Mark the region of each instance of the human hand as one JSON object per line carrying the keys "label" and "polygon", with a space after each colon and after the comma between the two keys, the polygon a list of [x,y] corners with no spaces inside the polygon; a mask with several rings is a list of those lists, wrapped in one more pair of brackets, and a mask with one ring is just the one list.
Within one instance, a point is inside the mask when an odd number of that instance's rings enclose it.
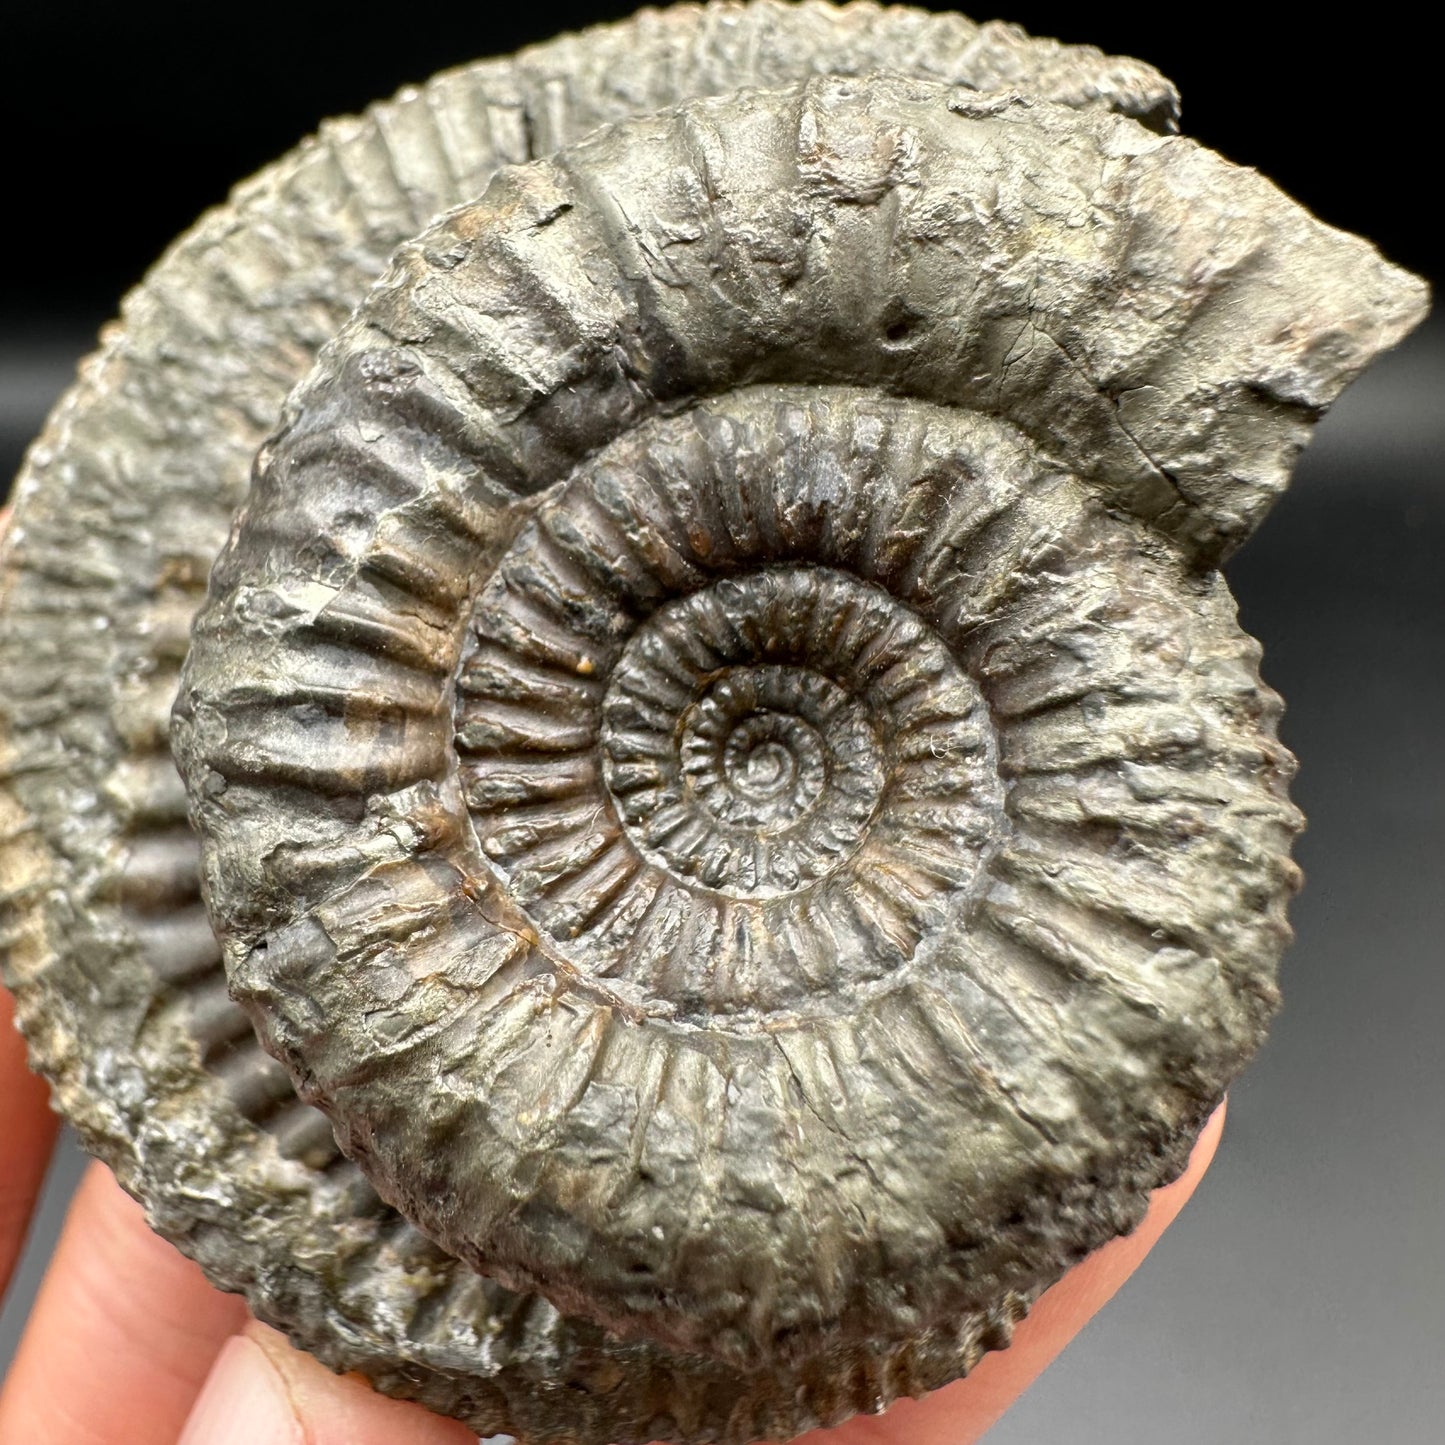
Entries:
{"label": "human hand", "polygon": [[[195,1265],[147,1229],[142,1212],[101,1164],[92,1164],[78,1191],[0,1398],[0,1445],[420,1445],[471,1445],[475,1437],[463,1425],[377,1394],[358,1376],[338,1377],[248,1316],[242,1300],[211,1288]],[[970,1376],[917,1401],[901,1401],[881,1416],[860,1416],[833,1430],[810,1432],[797,1445],[970,1445],[984,1434],[1134,1271],[1190,1196],[1212,1159],[1223,1124],[1222,1107],[1206,1127],[1181,1180],[1156,1192],[1141,1228],[1092,1255],[1043,1295],[1007,1350],[987,1355]],[[8,994],[0,989],[0,1293],[9,1281],[57,1131],[43,1082],[28,1073]]]}

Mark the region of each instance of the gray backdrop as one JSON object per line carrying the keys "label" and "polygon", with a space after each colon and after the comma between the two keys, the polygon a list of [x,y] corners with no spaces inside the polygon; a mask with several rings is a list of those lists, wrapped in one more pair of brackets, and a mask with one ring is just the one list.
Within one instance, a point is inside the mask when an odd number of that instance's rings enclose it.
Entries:
{"label": "gray backdrop", "polygon": [[[991,1445],[1360,1445],[1417,1445],[1445,1439],[1445,1100],[1440,1059],[1445,1010],[1445,745],[1445,327],[1436,322],[1369,373],[1322,424],[1286,499],[1229,570],[1245,626],[1264,641],[1266,677],[1290,702],[1283,733],[1303,763],[1295,794],[1311,821],[1297,851],[1308,881],[1292,913],[1299,937],[1285,968],[1286,1005],[1268,1048],[1235,1090],[1219,1159],[1187,1210],[1135,1278],[989,1438]],[[88,338],[43,334],[0,338],[0,477],[8,477]],[[0,1366],[8,1364],[82,1161],[69,1140],[60,1149],[20,1273],[0,1320]]]}

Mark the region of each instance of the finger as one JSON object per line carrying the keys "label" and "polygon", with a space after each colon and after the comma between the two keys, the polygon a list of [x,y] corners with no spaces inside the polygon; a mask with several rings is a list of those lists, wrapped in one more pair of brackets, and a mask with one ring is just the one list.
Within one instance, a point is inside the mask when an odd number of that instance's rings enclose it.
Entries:
{"label": "finger", "polygon": [[475,1445],[476,1434],[456,1421],[442,1418],[418,1406],[382,1397],[358,1376],[335,1376],[310,1357],[293,1349],[279,1333],[252,1322],[222,1350],[181,1438],[181,1445],[403,1445]]}
{"label": "finger", "polygon": [[1174,1183],[1155,1192],[1144,1220],[1132,1234],[1112,1241],[1086,1259],[1042,1295],[1005,1350],[987,1354],[970,1375],[919,1400],[902,1400],[881,1416],[859,1416],[834,1429],[808,1432],[795,1445],[973,1445],[1002,1415],[1134,1272],[1190,1197],[1213,1158],[1224,1122],[1225,1108],[1222,1104],[1200,1135],[1185,1173]]}
{"label": "finger", "polygon": [[[8,992],[0,986],[0,1300],[4,1295],[18,1258],[53,1146],[59,1122],[48,1106],[48,1092],[45,1083],[28,1071],[24,1043],[14,1026],[14,1002]],[[0,508],[0,544],[4,539],[12,515],[10,507]],[[0,880],[0,892],[8,885]],[[6,825],[0,816],[0,829]]]}
{"label": "finger", "polygon": [[14,1001],[6,990],[0,987],[0,1299],[4,1295],[20,1251],[51,1154],[59,1120],[49,1108],[46,1084],[27,1069],[24,1041],[14,1026]]}
{"label": "finger", "polygon": [[150,1231],[139,1206],[123,1193],[108,1170],[94,1163],[83,1178],[0,1400],[0,1442],[44,1441],[48,1445],[173,1445],[220,1346],[246,1319],[242,1301],[211,1288],[196,1265]]}

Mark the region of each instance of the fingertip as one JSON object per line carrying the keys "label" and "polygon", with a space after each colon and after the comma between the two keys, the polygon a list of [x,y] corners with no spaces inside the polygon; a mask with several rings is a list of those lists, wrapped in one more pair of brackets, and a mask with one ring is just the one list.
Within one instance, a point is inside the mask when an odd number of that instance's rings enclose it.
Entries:
{"label": "fingertip", "polygon": [[[1154,1191],[1144,1218],[1132,1233],[1112,1240],[1075,1267],[1041,1297],[1019,1331],[1039,1338],[1049,1349],[1045,1364],[1099,1311],[1137,1269],[1192,1196],[1214,1158],[1223,1130],[1226,1106],[1222,1103],[1205,1125],[1193,1146],[1187,1166],[1176,1180]],[[986,1358],[979,1369],[994,1369],[993,1359],[1007,1359],[1006,1355]],[[1024,1382],[1025,1385],[1040,1371],[1042,1364]]]}
{"label": "fingertip", "polygon": [[476,1434],[456,1421],[439,1417],[418,1406],[381,1396],[358,1376],[336,1376],[311,1357],[294,1349],[280,1333],[253,1321],[223,1349],[182,1433],[180,1445],[394,1445],[401,1439],[409,1445],[475,1445]]}
{"label": "fingertip", "polygon": [[229,1340],[218,1355],[182,1433],[179,1445],[305,1445],[303,1426],[290,1401],[283,1380],[260,1345],[243,1333]]}
{"label": "fingertip", "polygon": [[918,1400],[902,1399],[880,1416],[859,1416],[834,1429],[810,1432],[793,1445],[970,1445],[982,1437],[1132,1275],[1190,1198],[1214,1158],[1224,1126],[1226,1103],[1221,1103],[1199,1134],[1184,1172],[1173,1182],[1153,1192],[1145,1218],[1131,1234],[1114,1239],[1081,1262],[1042,1295],[1015,1332],[1011,1346],[987,1355],[969,1375]]}
{"label": "fingertip", "polygon": [[44,1081],[28,1069],[25,1042],[14,1024],[14,1001],[6,990],[0,987],[0,1292],[2,1296],[22,1247],[53,1148],[59,1122],[49,1103],[48,1089]]}

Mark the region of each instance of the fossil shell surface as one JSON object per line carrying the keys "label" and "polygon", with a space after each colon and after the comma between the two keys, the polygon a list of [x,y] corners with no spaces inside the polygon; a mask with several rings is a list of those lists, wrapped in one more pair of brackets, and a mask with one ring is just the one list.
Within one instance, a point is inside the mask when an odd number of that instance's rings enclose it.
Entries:
{"label": "fossil shell surface", "polygon": [[[36,1058],[86,1136],[169,1235],[310,1350],[477,1425],[542,1441],[780,1436],[961,1374],[1076,1255],[1129,1227],[1259,1037],[1271,1006],[1291,826],[1271,708],[1213,563],[1258,520],[1313,415],[1419,309],[1420,293],[1360,245],[1317,226],[1264,183],[1109,111],[1165,123],[1172,92],[1146,68],[917,12],[762,5],[674,11],[447,76],[313,142],[249,184],[160,263],[28,462],[4,577],[5,963]],[[383,1205],[226,995],[164,733],[190,616],[281,400],[402,240],[481,191],[498,163],[546,153],[602,122],[702,95],[877,68],[1026,91],[1059,107],[885,84],[729,101],[597,137],[559,163],[524,168],[409,250],[290,415],[202,635],[188,735],[201,812],[227,849],[209,884],[243,995],[399,1214]],[[990,164],[985,186],[953,156],[961,133]],[[922,259],[900,283],[893,238]]]}

